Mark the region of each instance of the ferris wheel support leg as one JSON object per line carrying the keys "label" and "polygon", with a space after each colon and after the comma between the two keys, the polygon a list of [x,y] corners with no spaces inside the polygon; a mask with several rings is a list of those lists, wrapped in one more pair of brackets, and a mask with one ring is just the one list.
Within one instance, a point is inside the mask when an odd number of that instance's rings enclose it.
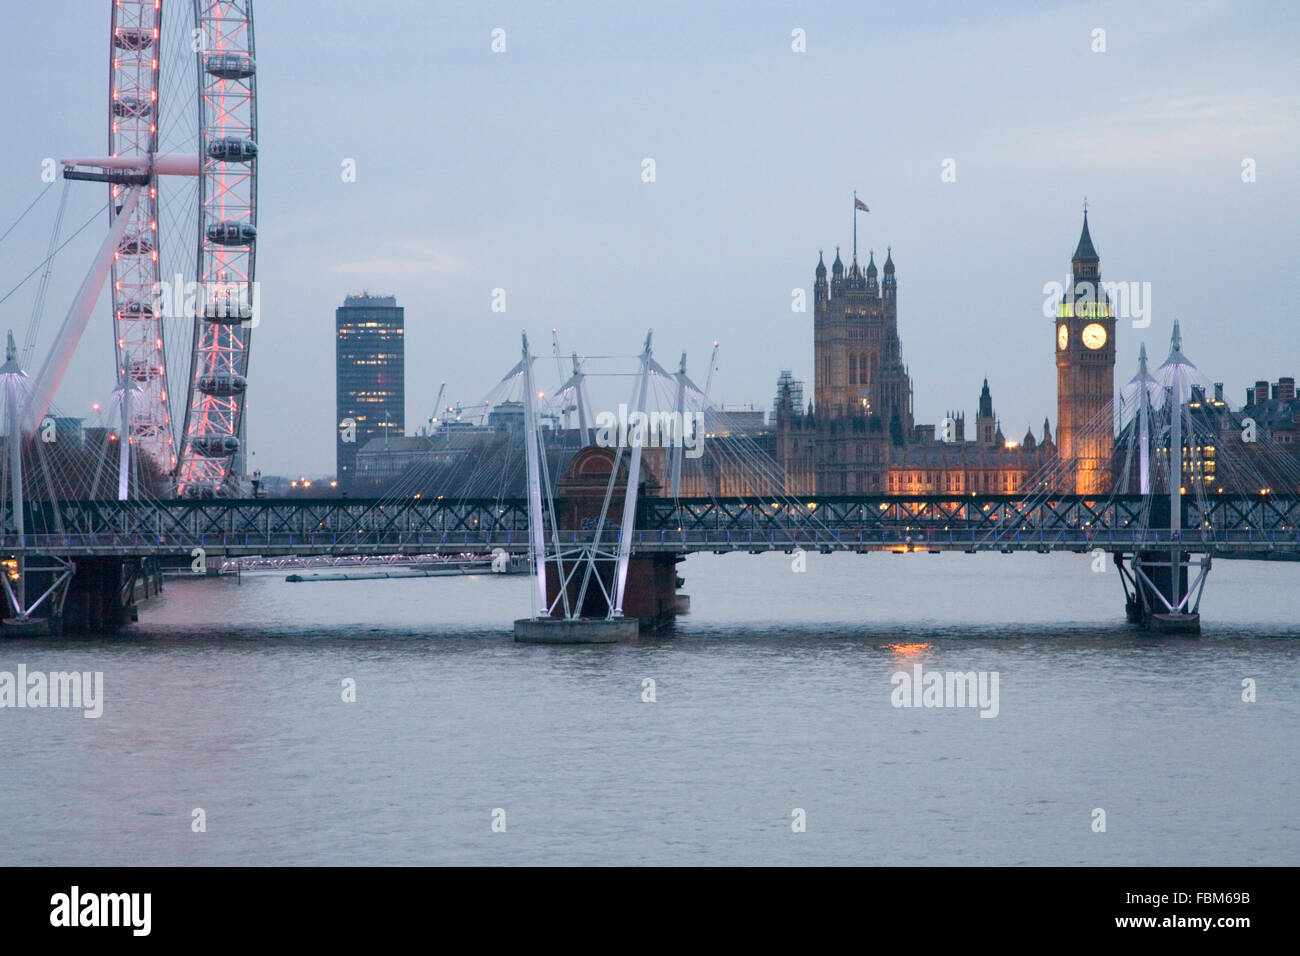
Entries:
{"label": "ferris wheel support leg", "polygon": [[111,267],[116,252],[144,187],[136,186],[128,190],[113,225],[100,248],[82,285],[35,380],[23,420],[22,432],[32,434],[43,419],[67,371],[76,348],[85,330]]}

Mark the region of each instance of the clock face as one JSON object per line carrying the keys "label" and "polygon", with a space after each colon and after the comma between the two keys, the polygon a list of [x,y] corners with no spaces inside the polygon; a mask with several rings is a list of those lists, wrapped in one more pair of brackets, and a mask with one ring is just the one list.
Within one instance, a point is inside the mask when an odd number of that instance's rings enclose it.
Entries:
{"label": "clock face", "polygon": [[1063,350],[1067,347],[1068,341],[1068,328],[1066,324],[1061,324],[1058,329],[1057,337],[1059,350]]}
{"label": "clock face", "polygon": [[1084,327],[1081,334],[1081,338],[1084,345],[1091,350],[1095,350],[1100,348],[1106,343],[1107,337],[1106,331],[1102,325],[1096,323],[1092,323]]}

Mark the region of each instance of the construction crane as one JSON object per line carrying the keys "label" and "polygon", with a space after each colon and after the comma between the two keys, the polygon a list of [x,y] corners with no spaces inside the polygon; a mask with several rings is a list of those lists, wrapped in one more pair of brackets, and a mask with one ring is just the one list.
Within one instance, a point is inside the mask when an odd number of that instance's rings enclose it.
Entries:
{"label": "construction crane", "polygon": [[557,369],[561,382],[564,378],[564,373],[558,340],[558,329],[553,327],[552,331],[553,347],[554,356],[557,364]]}
{"label": "construction crane", "polygon": [[[558,381],[564,382],[566,377],[563,366],[558,339],[558,330],[553,327],[552,332],[554,356],[557,364]],[[559,411],[565,429],[570,428],[570,412],[577,410],[577,404],[566,404]],[[575,355],[575,372],[577,371],[576,364],[576,352]]]}
{"label": "construction crane", "polygon": [[706,434],[711,434],[717,431],[719,426],[717,410],[710,404],[709,397],[712,379],[717,366],[719,347],[719,342],[715,340],[703,391],[700,401],[704,416]]}
{"label": "construction crane", "polygon": [[710,390],[712,378],[717,366],[717,362],[719,347],[719,343],[716,339],[713,344],[714,347],[705,383],[703,395],[704,399],[707,400]]}
{"label": "construction crane", "polygon": [[448,408],[447,411],[451,414],[453,422],[460,422],[465,413],[471,412],[481,409],[484,411],[477,416],[480,420],[479,425],[486,412],[492,408],[491,403],[477,403],[469,405],[465,405],[458,401],[455,405]]}
{"label": "construction crane", "polygon": [[428,428],[430,435],[434,432],[439,422],[440,405],[446,386],[446,381],[441,383],[439,391],[434,403],[433,412],[432,416],[428,420]]}

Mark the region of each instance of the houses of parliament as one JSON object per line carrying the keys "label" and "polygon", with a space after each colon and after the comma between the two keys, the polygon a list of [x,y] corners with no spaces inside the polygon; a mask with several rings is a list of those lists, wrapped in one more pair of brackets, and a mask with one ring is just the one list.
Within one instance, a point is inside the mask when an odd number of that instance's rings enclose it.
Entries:
{"label": "houses of parliament", "polygon": [[988,381],[984,380],[972,428],[962,412],[952,412],[938,425],[916,423],[913,411],[913,383],[903,358],[898,326],[899,283],[891,249],[879,270],[872,253],[864,270],[855,255],[846,270],[838,251],[829,272],[821,255],[814,274],[814,381],[812,401],[805,406],[802,383],[782,372],[775,402],[775,451],[790,493],[833,495],[1014,494],[1037,490],[1103,494],[1111,487],[1115,345],[1115,318],[1100,284],[1099,257],[1092,242],[1085,210],[1082,231],[1072,258],[1072,282],[1059,303],[1051,332],[1055,347],[1058,401],[1056,438],[1046,418],[1039,436],[1032,431],[1008,439],[998,422]]}

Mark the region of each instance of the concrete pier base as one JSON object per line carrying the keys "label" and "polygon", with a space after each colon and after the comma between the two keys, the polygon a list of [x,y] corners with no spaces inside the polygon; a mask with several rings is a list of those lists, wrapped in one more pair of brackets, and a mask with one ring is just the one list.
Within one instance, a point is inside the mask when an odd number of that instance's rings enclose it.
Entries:
{"label": "concrete pier base", "polygon": [[637,640],[639,633],[639,623],[637,618],[625,618],[611,619],[574,619],[570,620],[551,618],[534,619],[530,618],[515,620],[514,625],[514,641],[524,643],[557,644],[582,644],[615,643]]}
{"label": "concrete pier base", "polygon": [[62,629],[62,621],[57,618],[27,617],[29,618],[6,618],[0,621],[0,633],[5,637],[42,637],[60,634]]}
{"label": "concrete pier base", "polygon": [[1185,613],[1165,614],[1157,613],[1151,615],[1150,626],[1162,633],[1200,633],[1200,618],[1199,613]]}

